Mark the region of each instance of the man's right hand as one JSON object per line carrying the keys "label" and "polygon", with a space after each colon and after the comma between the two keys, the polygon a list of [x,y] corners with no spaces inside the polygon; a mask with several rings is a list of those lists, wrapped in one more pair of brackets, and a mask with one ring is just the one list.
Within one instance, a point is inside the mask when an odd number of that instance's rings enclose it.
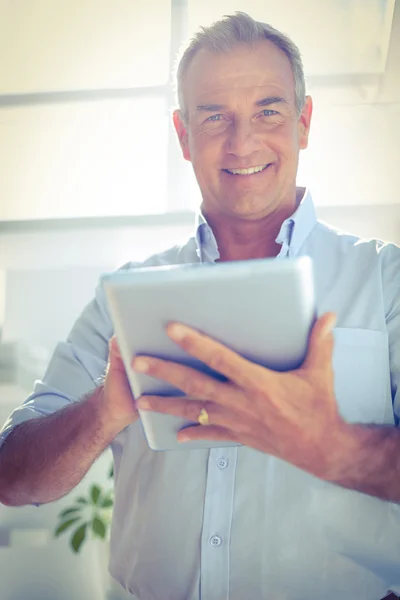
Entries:
{"label": "man's right hand", "polygon": [[115,427],[117,431],[120,431],[130,424],[136,421],[139,417],[126,372],[115,335],[109,340],[109,352],[108,361],[105,378],[100,399],[104,413],[105,418],[108,426]]}
{"label": "man's right hand", "polygon": [[119,349],[114,336],[109,343],[109,353],[105,379],[103,383],[79,402],[71,402],[61,410],[40,418],[31,419],[17,425],[8,437],[1,449],[0,460],[0,503],[10,506],[21,506],[29,504],[53,502],[71,491],[82,479],[93,463],[121,431],[139,418]]}

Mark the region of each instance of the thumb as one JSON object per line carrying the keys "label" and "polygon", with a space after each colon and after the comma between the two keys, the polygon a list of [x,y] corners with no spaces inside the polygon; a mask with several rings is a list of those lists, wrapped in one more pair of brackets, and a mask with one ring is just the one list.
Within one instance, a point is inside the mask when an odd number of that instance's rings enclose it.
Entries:
{"label": "thumb", "polygon": [[111,368],[118,369],[116,370],[124,371],[125,369],[120,351],[118,344],[117,339],[114,334],[109,341],[109,353],[108,362]]}
{"label": "thumb", "polygon": [[326,313],[318,319],[314,325],[310,336],[308,350],[306,358],[303,364],[303,367],[308,368],[323,368],[331,364],[334,342],[333,334],[332,331],[336,323],[336,314],[331,312],[330,313]]}

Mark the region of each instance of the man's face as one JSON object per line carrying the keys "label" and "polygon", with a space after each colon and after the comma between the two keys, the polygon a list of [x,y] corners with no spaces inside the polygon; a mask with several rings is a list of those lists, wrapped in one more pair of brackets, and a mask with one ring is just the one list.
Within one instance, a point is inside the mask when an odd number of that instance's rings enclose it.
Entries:
{"label": "man's face", "polygon": [[[198,51],[188,69],[184,81],[183,92],[188,120],[185,126],[178,111],[174,112],[174,120],[184,157],[192,162],[195,174],[202,193],[204,212],[217,212],[248,219],[258,219],[269,214],[283,203],[292,201],[295,196],[296,176],[300,149],[306,148],[312,109],[311,98],[307,98],[306,104],[299,118],[295,107],[294,79],[290,63],[286,55],[273,44],[265,40],[253,47],[241,44],[228,53],[212,53],[206,50]],[[232,170],[254,168],[263,169],[253,174],[232,173]]]}

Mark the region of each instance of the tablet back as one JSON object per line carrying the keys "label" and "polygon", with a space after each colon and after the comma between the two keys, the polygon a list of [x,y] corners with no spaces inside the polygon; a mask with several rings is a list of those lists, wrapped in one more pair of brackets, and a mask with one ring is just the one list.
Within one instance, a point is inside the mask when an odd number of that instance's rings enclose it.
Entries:
{"label": "tablet back", "polygon": [[[251,361],[279,371],[289,370],[300,366],[305,356],[310,330],[315,318],[315,308],[312,263],[308,256],[296,259],[278,260],[272,259],[224,263],[142,268],[118,272],[103,277],[103,284],[116,334],[134,397],[144,394],[161,395],[183,395],[180,391],[167,383],[133,371],[130,365],[134,355],[143,354],[164,358],[192,366],[213,376],[220,377],[197,360],[187,354],[170,340],[165,332],[165,326],[172,321],[184,323],[201,331],[228,346]],[[176,433],[189,422],[173,416],[141,411],[141,420],[150,447],[158,450],[221,447],[221,442],[191,442],[180,445],[176,440]]]}

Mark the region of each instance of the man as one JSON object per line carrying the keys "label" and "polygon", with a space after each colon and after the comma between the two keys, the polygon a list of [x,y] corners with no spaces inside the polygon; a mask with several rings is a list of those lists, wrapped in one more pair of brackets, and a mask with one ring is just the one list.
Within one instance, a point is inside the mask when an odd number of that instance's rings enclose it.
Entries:
{"label": "man", "polygon": [[[227,383],[216,382],[185,367],[145,357],[133,358],[134,368],[155,375],[204,400],[140,398],[139,407],[199,419],[203,426],[186,429],[179,438],[221,440],[221,449],[159,453],[149,450],[140,427],[101,288],[75,324],[67,341],[58,345],[45,376],[22,407],[16,410],[5,425],[0,460],[0,500],[9,505],[50,502],[66,494],[79,482],[97,456],[110,444],[114,453],[116,484],[110,571],[114,577],[141,600],[223,600],[228,599],[307,600],[314,598],[379,600],[389,588],[400,590],[400,434],[396,426],[400,411],[400,249],[393,245],[359,240],[317,222],[309,193],[295,187],[299,150],[307,147],[313,103],[305,94],[303,70],[298,50],[286,36],[240,12],[196,34],[177,68],[180,108],[173,116],[184,158],[191,161],[202,193],[202,212],[195,235],[184,245],[148,259],[144,265],[274,257],[281,259],[307,254],[314,260],[319,318],[313,330],[306,361],[300,370],[278,374],[250,363],[210,339],[176,324],[167,330],[174,341],[227,376]],[[224,447],[224,440],[235,440],[244,446]],[[105,383],[95,385],[106,367]]]}

